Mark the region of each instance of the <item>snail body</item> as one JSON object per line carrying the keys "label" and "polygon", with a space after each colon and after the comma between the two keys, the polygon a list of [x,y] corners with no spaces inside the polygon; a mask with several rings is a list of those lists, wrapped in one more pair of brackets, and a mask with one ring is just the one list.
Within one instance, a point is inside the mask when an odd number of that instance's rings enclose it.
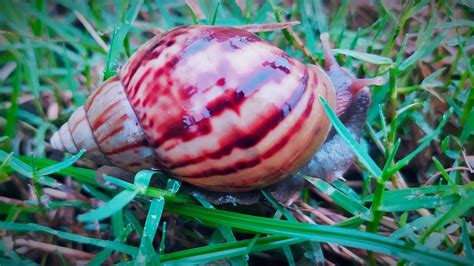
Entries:
{"label": "snail body", "polygon": [[[154,168],[161,170],[185,182],[214,191],[249,191],[276,183],[303,167],[314,155],[326,138],[331,127],[318,98],[322,95],[338,113],[344,113],[352,98],[361,88],[374,83],[366,80],[358,80],[341,68],[332,68],[334,62],[327,60],[326,69],[329,75],[319,66],[303,64],[248,31],[225,27],[195,25],[176,28],[152,39],[137,50],[121,69],[118,75],[108,80],[89,96],[84,106],[80,107],[52,138],[51,143],[57,149],[75,153],[81,149],[87,149],[86,156],[103,164],[116,166],[131,171]],[[334,86],[334,82],[342,78],[351,81]],[[328,53],[327,42],[324,50]]]}

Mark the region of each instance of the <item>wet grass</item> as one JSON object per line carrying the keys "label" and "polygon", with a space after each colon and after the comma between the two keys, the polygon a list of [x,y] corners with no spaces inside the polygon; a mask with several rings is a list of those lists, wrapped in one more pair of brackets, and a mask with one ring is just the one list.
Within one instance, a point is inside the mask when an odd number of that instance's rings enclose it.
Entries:
{"label": "wet grass", "polygon": [[[388,264],[393,263],[472,264],[474,185],[472,179],[474,160],[474,133],[473,6],[466,1],[407,1],[403,4],[384,4],[380,2],[372,6],[343,0],[339,5],[327,5],[322,1],[298,1],[291,3],[276,1],[237,1],[196,1],[180,2],[123,0],[85,4],[60,1],[7,2],[0,7],[0,228],[0,264],[70,264],[89,261],[90,265],[109,264],[170,264],[219,262],[237,265],[264,263],[315,263],[319,262]],[[96,182],[96,164],[82,157],[82,152],[73,156],[52,151],[48,139],[85,100],[88,94],[104,80],[116,74],[117,70],[136,49],[153,35],[183,24],[241,25],[296,21],[301,23],[287,30],[259,33],[261,37],[305,63],[322,63],[323,55],[318,35],[328,31],[338,61],[359,77],[383,76],[387,81],[385,85],[371,88],[372,102],[362,141],[356,142],[325,101],[320,99],[334,127],[356,154],[358,160],[344,178],[331,183],[312,177],[305,177],[308,182],[300,200],[289,206],[281,204],[264,192],[265,203],[258,206],[213,206],[201,198],[195,198],[179,190],[179,183],[158,172],[140,171],[132,183],[110,176],[104,176],[106,183]],[[150,181],[163,180],[163,187]]]}

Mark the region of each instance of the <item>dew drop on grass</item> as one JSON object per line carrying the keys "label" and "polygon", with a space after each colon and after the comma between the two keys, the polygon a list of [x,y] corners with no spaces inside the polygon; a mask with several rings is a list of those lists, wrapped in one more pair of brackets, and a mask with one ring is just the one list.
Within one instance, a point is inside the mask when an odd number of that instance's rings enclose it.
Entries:
{"label": "dew drop on grass", "polygon": [[103,183],[103,185],[105,188],[112,189],[117,189],[117,187],[112,183],[108,181],[107,181]]}

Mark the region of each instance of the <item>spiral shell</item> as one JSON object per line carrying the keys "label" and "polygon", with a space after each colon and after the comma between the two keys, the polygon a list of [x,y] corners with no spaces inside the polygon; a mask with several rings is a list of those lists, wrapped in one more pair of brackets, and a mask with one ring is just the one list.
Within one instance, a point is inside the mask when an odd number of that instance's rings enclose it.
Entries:
{"label": "spiral shell", "polygon": [[147,42],[128,60],[117,76],[107,81],[88,98],[87,103],[76,111],[69,121],[52,139],[53,146],[73,153],[82,148],[88,148],[87,155],[105,164],[110,164],[134,171],[145,168],[158,168],[184,181],[210,190],[223,191],[246,191],[265,186],[279,181],[305,164],[326,138],[330,125],[318,98],[323,95],[334,108],[335,104],[334,87],[325,72],[319,66],[305,65],[289,56],[281,50],[267,43],[252,33],[234,28],[196,25],[176,28]]}

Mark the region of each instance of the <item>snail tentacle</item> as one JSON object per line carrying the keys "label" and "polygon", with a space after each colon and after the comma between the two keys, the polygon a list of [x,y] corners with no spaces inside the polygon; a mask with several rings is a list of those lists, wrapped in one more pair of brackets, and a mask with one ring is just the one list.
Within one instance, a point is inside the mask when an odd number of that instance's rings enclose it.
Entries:
{"label": "snail tentacle", "polygon": [[352,102],[354,102],[359,92],[365,88],[372,85],[381,86],[386,82],[383,78],[379,76],[372,78],[367,78],[359,79],[355,77],[353,73],[338,64],[331,50],[329,39],[329,34],[327,32],[320,34],[320,37],[324,53],[325,69],[333,84],[336,92],[336,114],[339,116],[343,115],[348,109]]}

